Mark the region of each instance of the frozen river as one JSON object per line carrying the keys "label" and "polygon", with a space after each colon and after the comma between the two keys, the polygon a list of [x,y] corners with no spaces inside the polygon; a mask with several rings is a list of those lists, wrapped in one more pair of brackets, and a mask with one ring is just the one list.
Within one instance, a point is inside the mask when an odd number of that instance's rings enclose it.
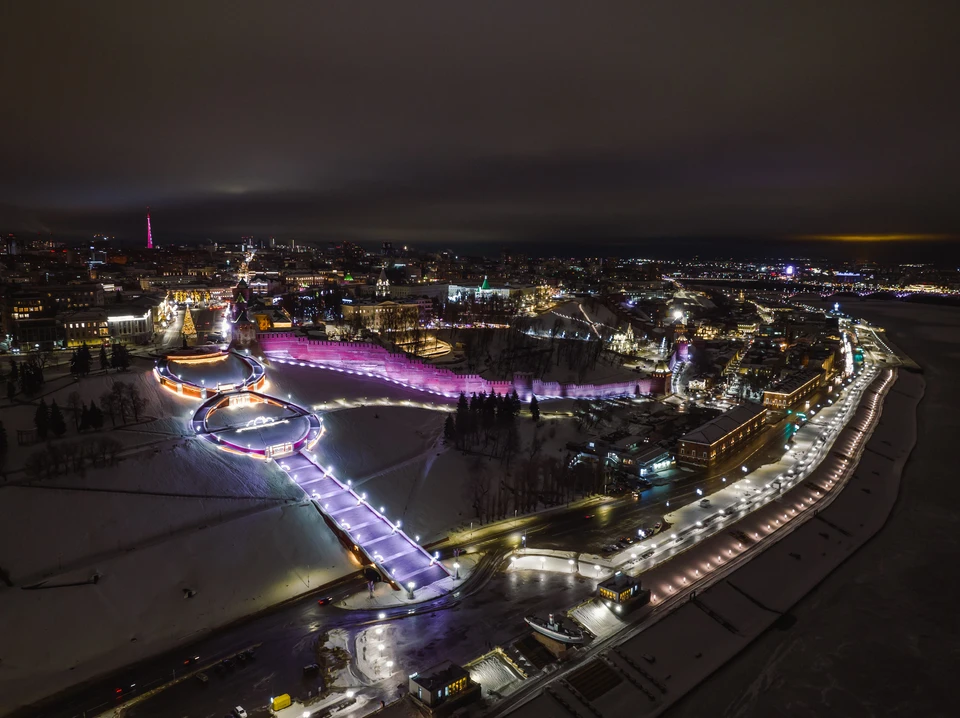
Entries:
{"label": "frozen river", "polygon": [[668,712],[669,718],[699,718],[703,716],[955,716],[955,698],[948,693],[960,649],[960,613],[956,606],[960,536],[957,521],[960,491],[951,445],[959,429],[960,377],[954,364],[960,357],[960,308],[892,302],[849,302],[843,309],[887,328],[890,339],[923,367],[927,384],[918,417],[918,442],[904,472],[898,502],[883,530],[793,609],[793,621],[783,621],[781,630],[772,629]]}

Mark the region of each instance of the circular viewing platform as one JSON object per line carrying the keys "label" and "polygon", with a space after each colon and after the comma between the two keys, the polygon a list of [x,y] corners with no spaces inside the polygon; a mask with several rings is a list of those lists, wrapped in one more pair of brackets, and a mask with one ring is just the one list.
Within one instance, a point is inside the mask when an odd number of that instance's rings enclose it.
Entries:
{"label": "circular viewing platform", "polygon": [[229,355],[221,346],[214,344],[208,344],[191,347],[183,347],[172,350],[164,354],[164,359],[169,362],[184,363],[207,362],[215,362],[225,360]]}
{"label": "circular viewing platform", "polygon": [[294,454],[305,448],[309,449],[318,441],[322,432],[322,424],[319,418],[307,410],[294,404],[266,395],[251,391],[234,391],[218,394],[205,401],[197,410],[192,421],[193,430],[196,434],[226,450],[269,459]]}
{"label": "circular viewing platform", "polygon": [[[243,389],[256,391],[264,386],[266,380],[263,365],[252,357],[223,351],[218,347],[195,347],[185,350],[178,350],[157,361],[155,371],[162,385],[179,394],[197,398],[206,398],[214,394]],[[202,349],[215,351],[193,352]]]}

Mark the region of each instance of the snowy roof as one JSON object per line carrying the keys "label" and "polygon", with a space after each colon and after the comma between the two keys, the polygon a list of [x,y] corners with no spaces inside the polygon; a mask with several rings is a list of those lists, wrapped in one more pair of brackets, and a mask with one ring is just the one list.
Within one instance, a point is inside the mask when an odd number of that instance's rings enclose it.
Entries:
{"label": "snowy roof", "polygon": [[735,407],[727,411],[681,437],[682,441],[711,445],[749,422],[766,411],[764,407],[756,404],[747,404]]}
{"label": "snowy roof", "polygon": [[415,683],[430,691],[445,687],[454,681],[470,674],[462,667],[447,660],[428,669],[421,672],[412,679]]}
{"label": "snowy roof", "polygon": [[614,575],[599,584],[599,586],[610,589],[620,589],[642,585],[639,579],[628,575],[618,570]]}
{"label": "snowy roof", "polygon": [[809,382],[815,379],[819,378],[821,372],[816,369],[803,369],[781,380],[767,390],[768,392],[789,395]]}

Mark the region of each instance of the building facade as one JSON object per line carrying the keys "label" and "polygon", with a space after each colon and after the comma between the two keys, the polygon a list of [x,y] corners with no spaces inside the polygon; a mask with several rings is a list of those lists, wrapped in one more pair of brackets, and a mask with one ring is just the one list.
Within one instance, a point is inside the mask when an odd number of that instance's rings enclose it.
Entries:
{"label": "building facade", "polygon": [[768,408],[781,410],[786,409],[814,394],[821,387],[823,375],[821,371],[813,369],[809,369],[796,372],[792,375],[781,380],[764,392],[763,404]]}
{"label": "building facade", "polygon": [[471,680],[469,673],[463,668],[449,661],[445,661],[425,671],[412,674],[409,678],[408,688],[411,695],[421,704],[432,712],[442,705],[455,703],[462,704],[479,697],[481,687]]}
{"label": "building facade", "polygon": [[746,404],[729,410],[681,437],[678,443],[677,462],[692,467],[709,467],[733,455],[737,449],[762,430],[766,410],[762,405]]}
{"label": "building facade", "polygon": [[376,331],[405,331],[413,328],[419,323],[421,308],[417,302],[396,302],[392,301],[372,302],[356,300],[352,303],[344,302],[341,308],[344,320],[348,323],[355,323],[361,327]]}

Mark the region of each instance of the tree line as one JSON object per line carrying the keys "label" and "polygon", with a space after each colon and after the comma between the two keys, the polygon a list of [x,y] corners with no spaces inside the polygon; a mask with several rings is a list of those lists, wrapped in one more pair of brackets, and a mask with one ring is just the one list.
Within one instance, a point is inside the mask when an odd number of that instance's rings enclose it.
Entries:
{"label": "tree line", "polygon": [[[116,427],[118,418],[122,425],[126,423],[129,417],[137,422],[148,404],[135,385],[125,382],[115,382],[110,390],[103,392],[97,401],[84,402],[78,392],[73,392],[67,396],[67,405],[71,412],[75,431],[79,433],[102,429],[108,416],[112,427]],[[34,414],[34,424],[38,439],[59,438],[67,432],[67,424],[62,411],[55,400],[48,406],[42,398]]]}
{"label": "tree line", "polygon": [[502,459],[507,466],[519,447],[519,436],[514,422],[522,406],[516,391],[509,395],[493,392],[488,395],[484,392],[472,394],[469,401],[465,393],[461,392],[455,413],[447,417],[444,428],[444,437],[446,442],[461,450],[486,454]]}

